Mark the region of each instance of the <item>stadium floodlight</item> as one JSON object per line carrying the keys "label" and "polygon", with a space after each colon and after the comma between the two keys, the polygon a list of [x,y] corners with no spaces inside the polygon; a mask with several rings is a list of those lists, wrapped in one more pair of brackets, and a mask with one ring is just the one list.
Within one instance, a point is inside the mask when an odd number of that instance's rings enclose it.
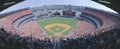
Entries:
{"label": "stadium floodlight", "polygon": [[25,0],[0,0],[0,12],[8,8],[9,7],[13,6],[14,5],[23,1]]}
{"label": "stadium floodlight", "polygon": [[8,5],[16,3],[14,2],[9,2],[2,5]]}
{"label": "stadium floodlight", "polygon": [[110,4],[112,3],[108,1],[99,0],[99,2]]}
{"label": "stadium floodlight", "polygon": [[112,9],[113,10],[114,10],[119,13],[120,13],[120,2],[119,4],[120,0],[91,0],[93,1],[101,4]]}

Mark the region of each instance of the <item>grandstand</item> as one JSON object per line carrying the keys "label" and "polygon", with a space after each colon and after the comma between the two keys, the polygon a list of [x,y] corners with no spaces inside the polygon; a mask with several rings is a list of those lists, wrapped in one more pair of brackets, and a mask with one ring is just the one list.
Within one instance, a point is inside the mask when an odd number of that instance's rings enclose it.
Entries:
{"label": "grandstand", "polygon": [[[76,26],[77,26],[79,27],[75,27],[75,26],[70,29],[73,29],[68,31],[68,32],[70,31],[70,34],[67,35],[74,36],[71,34],[76,34],[81,36],[82,32],[84,35],[86,32],[86,35],[89,31],[89,34],[93,34],[98,31],[100,31],[104,29],[107,31],[108,30],[114,29],[115,27],[119,25],[118,22],[120,21],[118,17],[117,19],[117,15],[112,15],[111,13],[107,13],[107,11],[105,14],[104,10],[102,14],[102,11],[92,8],[86,7],[81,6],[83,7],[74,8],[74,6],[68,7],[68,9],[66,6],[68,5],[52,5],[50,6],[46,6],[31,8],[27,8],[15,11],[16,12],[10,12],[10,14],[3,15],[1,14],[3,17],[0,21],[1,21],[1,28],[4,27],[6,27],[6,29],[14,31],[15,29],[15,32],[21,32],[27,33],[23,35],[25,36],[26,34],[35,33],[35,32],[41,34],[43,35],[41,36],[46,36],[46,37],[48,36],[45,30],[44,27],[42,27],[45,22],[49,23],[49,21],[50,21],[51,23],[56,20],[56,22],[54,23],[62,23],[59,21],[64,20],[61,22],[66,21],[68,21],[63,23],[65,24],[65,23],[69,22],[72,23],[72,21],[68,20],[66,20],[62,19],[58,20],[57,22],[57,19],[58,18],[61,17],[69,19],[79,20],[79,22],[77,22]],[[41,21],[45,19],[47,19],[48,18],[54,18],[53,19],[49,20],[45,21],[41,22],[43,23],[39,22],[39,21]],[[90,26],[91,30],[87,30]],[[49,32],[48,34],[50,34],[50,32],[51,31],[46,31]],[[39,23],[40,23],[42,24],[40,25]],[[52,17],[56,17],[56,18],[55,18]],[[84,25],[81,24],[83,23]],[[64,8],[65,6],[66,8]],[[56,19],[55,20],[53,20],[54,19]],[[21,34],[23,33],[19,33]],[[32,24],[29,24],[30,23]],[[53,27],[54,29],[54,26]],[[63,29],[64,31],[64,28]],[[107,29],[108,28],[110,29]],[[34,30],[31,30],[32,29]],[[87,31],[84,31],[85,30]],[[75,32],[77,33],[74,33]]]}
{"label": "grandstand", "polygon": [[[1,14],[0,17],[0,28],[4,28],[7,31],[11,33],[9,34],[17,34],[22,37],[31,37],[33,38],[30,40],[35,41],[33,40],[32,39],[46,40],[49,39],[52,41],[57,42],[62,41],[59,39],[73,38],[77,37],[81,38],[87,35],[93,35],[98,34],[100,33],[109,31],[113,29],[120,28],[120,17],[118,17],[118,15],[111,14],[111,13],[107,11],[107,12],[101,10],[88,7],[80,6],[81,7],[77,6],[73,6],[61,5],[48,5],[44,6],[31,8],[26,8],[22,9],[12,12],[8,12],[8,14]],[[54,47],[60,46],[61,45],[58,45]],[[3,32],[2,30],[1,32]],[[74,8],[75,7],[77,8]]]}

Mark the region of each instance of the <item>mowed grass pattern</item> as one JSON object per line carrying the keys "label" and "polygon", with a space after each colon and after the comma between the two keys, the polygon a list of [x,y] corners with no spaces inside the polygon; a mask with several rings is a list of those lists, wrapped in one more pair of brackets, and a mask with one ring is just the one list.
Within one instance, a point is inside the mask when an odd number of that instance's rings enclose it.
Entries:
{"label": "mowed grass pattern", "polygon": [[[78,21],[78,20],[73,19],[69,18],[55,17],[51,17],[53,18],[46,18],[41,20],[37,20],[38,23],[42,29],[43,30],[45,31],[47,35],[51,36],[55,36],[55,33],[61,33],[62,35],[66,35],[70,33],[70,32],[76,25]],[[64,28],[67,26],[61,26],[57,25],[52,27],[50,26],[48,27],[51,27],[50,30],[45,28],[45,26],[50,25],[51,24],[63,24],[64,25],[65,24],[71,27],[67,28]]]}

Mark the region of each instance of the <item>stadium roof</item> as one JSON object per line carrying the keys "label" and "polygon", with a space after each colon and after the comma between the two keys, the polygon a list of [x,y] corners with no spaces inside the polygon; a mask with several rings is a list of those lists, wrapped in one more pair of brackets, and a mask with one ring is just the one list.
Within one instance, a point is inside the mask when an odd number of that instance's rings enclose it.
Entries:
{"label": "stadium roof", "polygon": [[5,9],[11,6],[20,2],[25,1],[23,0],[0,0],[0,12]]}
{"label": "stadium roof", "polygon": [[120,13],[120,0],[92,0],[94,1],[104,5],[114,10],[119,13]]}

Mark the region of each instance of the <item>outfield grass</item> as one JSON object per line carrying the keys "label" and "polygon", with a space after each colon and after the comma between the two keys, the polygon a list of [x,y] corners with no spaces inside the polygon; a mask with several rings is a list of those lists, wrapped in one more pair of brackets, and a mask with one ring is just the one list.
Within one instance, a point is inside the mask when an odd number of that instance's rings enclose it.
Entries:
{"label": "outfield grass", "polygon": [[41,28],[45,31],[47,35],[54,36],[58,36],[54,34],[58,33],[65,36],[65,35],[69,34],[72,29],[74,28],[78,21],[78,20],[73,19],[69,18],[55,17],[51,18],[48,18],[40,20],[37,20],[37,21]]}

